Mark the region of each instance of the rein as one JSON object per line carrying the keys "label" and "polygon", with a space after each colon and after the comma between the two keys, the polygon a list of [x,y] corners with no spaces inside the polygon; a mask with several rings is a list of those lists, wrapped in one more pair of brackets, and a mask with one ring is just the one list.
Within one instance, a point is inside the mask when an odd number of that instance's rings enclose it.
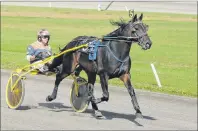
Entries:
{"label": "rein", "polygon": [[109,36],[105,36],[101,39],[106,40],[120,41],[131,42],[137,40],[139,41],[139,39],[148,34],[146,33],[144,33],[140,36],[131,37],[121,36],[113,37]]}
{"label": "rein", "polygon": [[[128,37],[124,36],[120,36],[114,37],[116,36],[112,37],[114,36],[105,36],[101,39],[103,40],[107,40],[109,41],[107,45],[99,45],[99,47],[107,47],[109,51],[116,60],[122,63],[119,69],[119,73],[120,73],[122,68],[123,68],[124,63],[129,59],[129,56],[128,56],[123,60],[121,60],[115,56],[115,55],[111,50],[108,45],[110,41],[122,41],[132,43],[132,41],[138,41],[139,44],[142,44],[142,41],[139,40],[144,36],[148,34],[147,33],[143,33],[143,35],[142,33],[139,37],[136,33],[135,35],[137,36],[131,37],[133,36]],[[136,24],[140,24],[140,22],[136,22],[138,23],[133,23],[132,27],[136,25]]]}
{"label": "rein", "polygon": [[130,43],[134,40],[132,39],[136,39],[132,37],[127,37],[123,36],[113,37],[105,36],[101,39],[105,40],[114,41],[119,41],[130,42]]}
{"label": "rein", "polygon": [[[143,43],[139,40],[144,36],[148,34],[147,33],[144,33],[142,34],[139,36],[136,34],[135,35],[137,36],[131,37],[133,36],[128,37],[124,36],[116,36],[118,37],[112,36],[105,36],[101,39],[106,40],[121,41],[130,42],[134,41],[138,41],[138,43]],[[132,28],[133,27],[138,24],[141,24],[141,23],[144,24],[141,22],[136,22],[132,24]],[[141,26],[143,25],[139,25]]]}

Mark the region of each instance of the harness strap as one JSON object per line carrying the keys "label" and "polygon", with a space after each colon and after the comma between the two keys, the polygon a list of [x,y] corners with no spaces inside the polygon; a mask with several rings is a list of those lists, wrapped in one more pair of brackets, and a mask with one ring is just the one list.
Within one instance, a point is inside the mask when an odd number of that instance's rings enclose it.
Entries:
{"label": "harness strap", "polygon": [[119,72],[120,74],[121,72],[125,62],[129,59],[129,56],[127,56],[124,61],[124,63],[123,61],[120,67]]}
{"label": "harness strap", "polygon": [[[119,73],[121,73],[124,63],[129,59],[129,56],[128,56],[123,60],[121,60],[117,57],[115,55],[111,50],[109,47],[110,46],[104,45],[97,45],[100,47],[107,47],[107,48],[114,58],[118,61],[122,63],[119,69]],[[110,40],[108,43],[109,45]]]}
{"label": "harness strap", "polygon": [[[109,47],[110,46],[104,45],[99,45],[99,47],[107,47],[110,52],[116,60],[122,63],[126,61],[125,60],[123,61],[121,60],[117,57],[115,55],[111,50]],[[108,41],[108,43],[109,43],[109,42]]]}

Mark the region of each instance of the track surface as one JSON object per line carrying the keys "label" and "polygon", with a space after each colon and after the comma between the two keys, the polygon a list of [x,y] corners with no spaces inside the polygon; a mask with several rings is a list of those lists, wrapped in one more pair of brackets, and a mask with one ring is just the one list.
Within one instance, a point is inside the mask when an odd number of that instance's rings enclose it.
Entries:
{"label": "track surface", "polygon": [[[177,0],[170,2],[162,0],[160,0],[156,2],[156,0],[150,0],[150,2],[146,2],[142,0],[138,1],[140,2],[135,1],[127,2],[113,2],[111,6],[110,6],[108,10],[120,10],[133,9],[136,11],[147,12],[163,12],[172,13],[191,14],[197,14],[197,2],[195,1],[187,1],[187,0],[182,2],[182,1]],[[78,2],[77,2],[61,2],[65,0],[59,0],[59,2],[51,2],[50,4],[49,0],[42,0],[42,2],[31,2],[32,0],[26,0],[30,2],[13,2],[18,0],[12,0],[12,2],[7,2],[5,2],[9,0],[3,0],[2,5],[12,5],[31,6],[50,7],[71,8],[93,9],[97,9],[99,4],[100,4],[101,8],[104,9],[107,7],[110,2],[103,2],[105,1],[99,2],[79,2],[84,0],[78,0]]]}
{"label": "track surface", "polygon": [[[72,81],[65,78],[60,85],[57,99],[54,101],[49,103],[45,101],[47,95],[51,94],[53,87],[55,77],[39,76],[32,76],[28,75],[25,81],[25,97],[20,110],[16,110],[8,109],[5,100],[5,89],[7,81],[9,76],[9,72],[5,70],[1,70],[1,126],[2,130],[28,130],[32,129],[37,130],[67,130],[71,129],[80,130],[80,129],[87,130],[100,130],[104,129],[109,130],[149,130],[167,129],[176,130],[197,130],[197,99],[193,98],[173,96],[164,94],[147,92],[147,91],[136,90],[136,92],[141,109],[143,113],[143,119],[135,119],[135,112],[132,105],[128,92],[125,88],[114,87],[110,87],[109,91],[110,93],[110,99],[108,103],[103,103],[99,104],[99,108],[102,112],[105,117],[106,118],[98,120],[92,114],[91,105],[85,113],[77,113],[73,111],[70,105],[69,100],[69,91]],[[102,94],[100,86],[96,83],[95,92],[96,96],[100,97]]]}

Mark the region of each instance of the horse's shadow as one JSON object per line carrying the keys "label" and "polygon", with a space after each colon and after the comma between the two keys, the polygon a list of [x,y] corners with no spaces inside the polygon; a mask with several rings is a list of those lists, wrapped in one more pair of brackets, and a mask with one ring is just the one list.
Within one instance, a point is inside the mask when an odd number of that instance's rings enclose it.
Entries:
{"label": "horse's shadow", "polygon": [[72,108],[64,105],[62,104],[64,103],[60,103],[54,102],[52,103],[38,103],[39,106],[51,109],[59,109],[57,110],[50,110],[53,111],[57,111],[55,112],[60,111],[58,112],[63,111],[69,111],[67,110]]}
{"label": "horse's shadow", "polygon": [[[103,115],[104,115],[105,119],[100,119],[103,120],[111,120],[116,118],[129,120],[130,121],[134,123],[139,126],[144,126],[142,125],[136,121],[136,116],[132,114],[127,114],[114,112],[102,110],[100,110]],[[44,108],[48,108],[51,110],[49,111],[58,112],[66,111],[69,112],[74,112],[72,108],[68,106],[63,105],[63,103],[39,103],[39,106],[46,107]],[[148,116],[143,115],[143,119],[152,120],[157,120],[156,118]],[[92,109],[88,109],[83,113],[87,113],[92,115],[93,117],[93,111]]]}
{"label": "horse's shadow", "polygon": [[[100,110],[103,115],[104,115],[106,120],[111,120],[116,118],[129,120],[130,121],[134,123],[139,126],[143,126],[143,125],[137,122],[136,119],[136,115],[131,114],[127,114],[114,112],[102,110]],[[156,118],[148,116],[143,115],[143,119],[152,120],[157,120]],[[83,113],[93,113],[93,110],[92,109],[88,109]]]}

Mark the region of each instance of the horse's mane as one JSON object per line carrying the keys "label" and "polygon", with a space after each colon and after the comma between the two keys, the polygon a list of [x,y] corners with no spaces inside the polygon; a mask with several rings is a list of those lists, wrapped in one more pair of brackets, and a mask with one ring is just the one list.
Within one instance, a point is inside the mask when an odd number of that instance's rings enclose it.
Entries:
{"label": "horse's mane", "polygon": [[118,35],[122,30],[128,23],[123,20],[125,19],[121,18],[120,17],[120,21],[114,21],[110,20],[111,25],[118,26],[118,28],[110,33],[105,36],[118,36]]}
{"label": "horse's mane", "polygon": [[79,36],[75,38],[64,47],[60,50],[61,52],[67,49],[68,49],[81,45],[95,40],[98,39],[97,37],[93,36]]}
{"label": "horse's mane", "polygon": [[[98,39],[97,37],[93,36],[79,36],[75,38],[64,47],[60,50],[61,52],[67,49],[73,48],[73,47],[77,46],[93,41]],[[114,21],[110,20],[110,23],[115,26],[116,24],[118,27],[118,28],[105,36],[118,36],[119,34],[122,30],[128,23],[129,22],[125,22],[124,19],[120,18],[120,21]]]}

